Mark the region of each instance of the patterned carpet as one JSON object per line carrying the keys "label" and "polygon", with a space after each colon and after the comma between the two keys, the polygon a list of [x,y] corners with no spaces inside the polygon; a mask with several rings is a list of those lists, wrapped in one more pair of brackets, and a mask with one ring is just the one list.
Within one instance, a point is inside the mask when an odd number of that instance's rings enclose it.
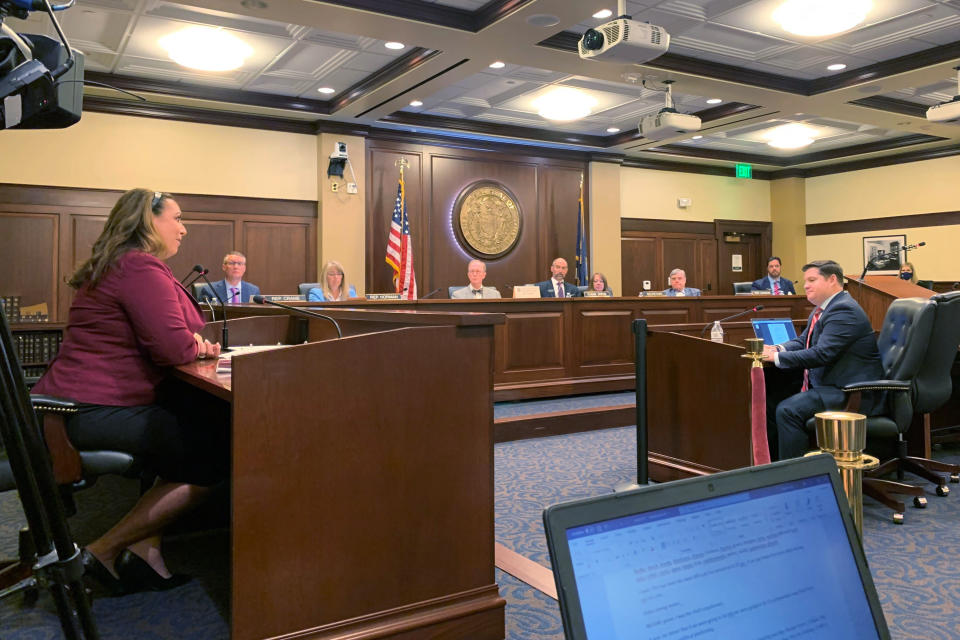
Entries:
{"label": "patterned carpet", "polygon": [[[936,497],[930,487],[927,510],[907,509],[906,525],[892,525],[889,510],[868,500],[864,515],[866,551],[893,638],[935,640],[960,639],[960,500],[960,485],[950,485],[954,494],[947,498]],[[635,478],[635,431],[633,426],[585,433],[497,444],[495,448],[496,538],[503,545],[545,566],[549,566],[541,518],[543,507],[559,502],[606,493],[618,484]],[[165,639],[218,640],[228,637],[228,537],[223,530],[211,534],[178,536],[167,543],[166,553],[173,569],[197,576],[191,583],[172,591],[96,600],[94,610],[104,639]],[[507,602],[506,633],[507,640],[561,639],[563,635],[557,602],[498,569],[495,575]],[[137,483],[107,478],[79,496],[81,514],[98,513],[94,522],[77,517],[70,523],[79,541],[89,541],[124,512],[136,495]],[[57,619],[46,595],[33,607],[24,607],[19,595],[0,601],[0,636],[5,640],[47,640],[61,637]],[[497,404],[495,414],[499,417],[631,402],[632,393],[543,401]],[[23,519],[13,494],[0,496],[0,557],[16,554],[16,531]],[[960,447],[945,448],[934,457],[960,464]]]}

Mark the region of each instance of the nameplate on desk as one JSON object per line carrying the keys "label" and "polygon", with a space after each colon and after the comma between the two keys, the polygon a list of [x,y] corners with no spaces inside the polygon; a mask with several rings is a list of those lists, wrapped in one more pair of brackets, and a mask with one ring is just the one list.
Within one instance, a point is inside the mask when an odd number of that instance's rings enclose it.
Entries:
{"label": "nameplate on desk", "polygon": [[753,295],[762,295],[767,296],[772,294],[770,290],[751,290],[750,294]]}
{"label": "nameplate on desk", "polygon": [[262,297],[264,300],[281,302],[294,301],[305,301],[305,295],[263,295]]}
{"label": "nameplate on desk", "polygon": [[365,295],[365,300],[402,300],[402,294],[398,293],[369,293]]}
{"label": "nameplate on desk", "polygon": [[665,296],[664,292],[660,291],[647,291],[642,293],[641,291],[640,296],[645,297],[661,297]]}
{"label": "nameplate on desk", "polygon": [[612,297],[612,292],[608,291],[587,290],[583,292],[583,297]]}
{"label": "nameplate on desk", "polygon": [[539,285],[517,285],[513,287],[512,294],[512,298],[539,298],[541,297]]}

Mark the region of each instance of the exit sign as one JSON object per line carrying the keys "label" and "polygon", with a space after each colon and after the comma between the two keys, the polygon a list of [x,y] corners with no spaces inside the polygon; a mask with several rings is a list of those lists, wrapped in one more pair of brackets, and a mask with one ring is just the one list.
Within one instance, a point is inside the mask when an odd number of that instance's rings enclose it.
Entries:
{"label": "exit sign", "polygon": [[752,166],[749,164],[737,163],[735,166],[737,178],[752,178]]}

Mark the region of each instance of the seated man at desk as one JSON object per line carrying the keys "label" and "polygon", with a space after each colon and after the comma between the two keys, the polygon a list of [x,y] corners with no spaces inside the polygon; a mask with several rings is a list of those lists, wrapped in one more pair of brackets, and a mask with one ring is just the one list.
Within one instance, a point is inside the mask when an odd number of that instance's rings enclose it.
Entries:
{"label": "seated man at desk", "polygon": [[253,295],[260,295],[260,288],[250,282],[241,281],[246,269],[246,257],[238,251],[231,251],[224,256],[222,266],[225,276],[223,280],[214,282],[204,287],[200,292],[199,299],[203,300],[209,298],[217,301],[217,296],[211,290],[211,286],[225,303],[234,303],[249,302]]}
{"label": "seated man at desk", "polygon": [[[802,334],[796,338],[781,344],[764,346],[764,358],[774,362],[778,368],[802,371],[802,384],[799,391],[777,403],[774,413],[769,405],[795,390],[776,389],[769,395],[767,417],[772,457],[782,459],[802,456],[809,448],[810,433],[806,429],[807,420],[821,411],[841,409],[847,401],[841,387],[854,382],[881,379],[884,373],[871,323],[861,307],[843,288],[843,270],[839,264],[831,260],[821,260],[804,265],[804,289],[808,299],[815,307]],[[871,410],[882,408],[883,394],[874,395],[864,392],[859,412],[870,416]]]}
{"label": "seated man at desk", "polygon": [[452,299],[463,299],[502,298],[499,292],[496,288],[483,286],[483,281],[486,275],[486,270],[485,263],[479,260],[471,260],[468,264],[468,269],[467,274],[469,285],[454,291],[451,296]]}
{"label": "seated man at desk", "polygon": [[552,276],[550,280],[536,283],[540,290],[540,294],[542,298],[551,297],[582,297],[582,293],[576,284],[564,281],[568,270],[567,262],[564,258],[557,257],[551,265],[551,270]]}
{"label": "seated man at desk", "polygon": [[768,291],[773,295],[797,295],[792,281],[785,278],[781,278],[781,260],[778,256],[773,256],[768,259],[767,268],[768,276],[759,279],[753,282],[751,286],[751,291]]}
{"label": "seated man at desk", "polygon": [[676,296],[701,296],[701,289],[686,287],[686,275],[684,269],[676,268],[670,272],[669,279],[670,287],[662,292],[664,295],[673,297]]}

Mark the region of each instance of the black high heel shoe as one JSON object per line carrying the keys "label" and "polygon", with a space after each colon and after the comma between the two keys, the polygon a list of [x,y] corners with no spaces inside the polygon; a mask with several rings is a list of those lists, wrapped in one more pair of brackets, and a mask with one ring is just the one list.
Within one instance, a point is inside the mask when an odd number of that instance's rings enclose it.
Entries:
{"label": "black high heel shoe", "polygon": [[109,570],[98,558],[85,548],[81,549],[81,559],[84,569],[84,575],[90,577],[105,591],[108,596],[113,597],[119,596],[125,594],[125,589],[123,583],[109,571]]}
{"label": "black high heel shoe", "polygon": [[162,577],[143,559],[128,549],[125,549],[121,554],[115,564],[116,569],[123,587],[130,593],[149,590],[156,591],[164,591],[181,586],[191,580],[190,576],[182,574],[174,574],[168,578]]}

